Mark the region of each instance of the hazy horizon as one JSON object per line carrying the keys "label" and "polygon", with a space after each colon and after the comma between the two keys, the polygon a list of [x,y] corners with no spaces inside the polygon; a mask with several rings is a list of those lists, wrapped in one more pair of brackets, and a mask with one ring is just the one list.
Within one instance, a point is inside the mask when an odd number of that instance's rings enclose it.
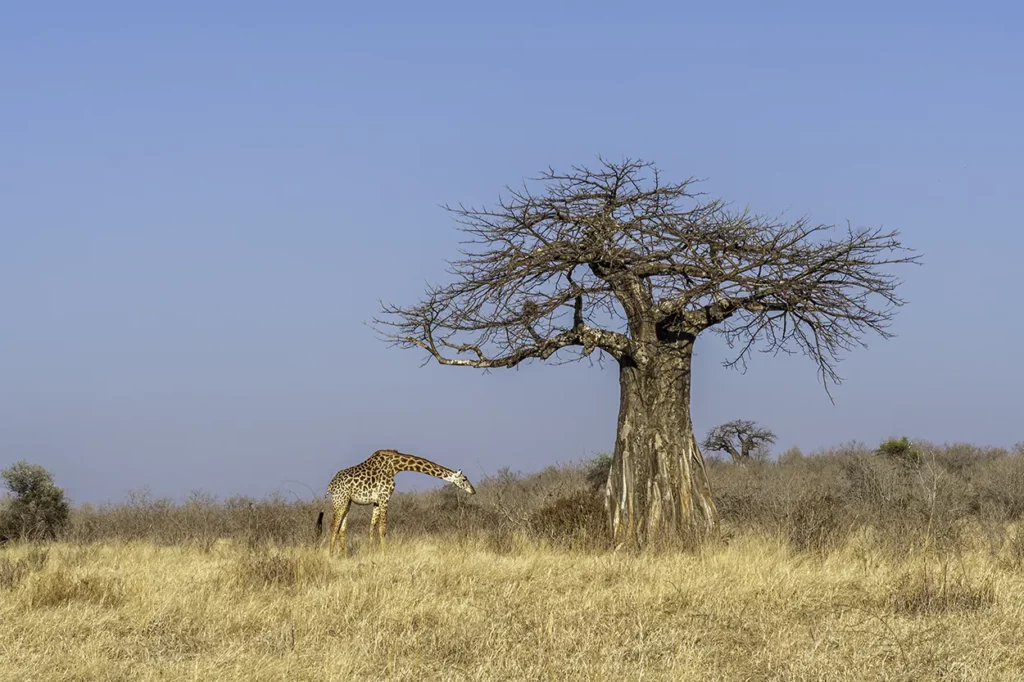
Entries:
{"label": "hazy horizon", "polygon": [[[922,252],[924,266],[900,268],[906,305],[895,317],[892,341],[867,336],[869,348],[846,354],[831,404],[809,359],[754,356],[746,375],[721,367],[728,351],[717,336],[698,340],[693,382],[693,418],[698,435],[731,418],[753,419],[778,433],[777,453],[796,445],[806,452],[855,440],[873,445],[890,436],[1007,447],[1023,440],[1020,388],[1024,373],[1013,359],[1024,324],[1011,306],[1024,239],[1018,223],[1024,152],[1024,49],[1019,44],[1024,10],[1008,3],[984,9],[945,3],[900,7],[862,3],[850,10],[804,3],[771,10],[754,3],[686,8],[661,2],[623,16],[609,4],[580,9],[519,2],[514,13],[463,3],[425,9],[407,2],[393,19],[377,7],[288,10],[257,2],[235,10],[186,1],[155,13],[126,3],[8,7],[0,28],[0,345],[0,468],[22,458],[46,466],[75,503],[121,499],[129,488],[179,498],[198,488],[222,497],[286,490],[321,492],[334,472],[386,447],[411,452],[465,471],[473,481],[504,466],[526,471],[612,449],[619,391],[614,367],[532,365],[489,374],[422,363],[422,353],[388,348],[367,326],[381,300],[411,304],[429,281],[441,281],[461,239],[442,203],[485,205],[540,170],[629,156],[651,160],[671,179],[706,177],[702,190],[759,212],[834,224],[900,229],[905,244]],[[401,474],[398,490],[431,485],[429,477]]]}

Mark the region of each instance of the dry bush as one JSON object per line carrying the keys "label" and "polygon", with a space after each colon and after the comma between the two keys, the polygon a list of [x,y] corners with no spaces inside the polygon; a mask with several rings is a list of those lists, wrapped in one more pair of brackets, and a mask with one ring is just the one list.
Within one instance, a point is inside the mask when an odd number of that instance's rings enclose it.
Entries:
{"label": "dry bush", "polygon": [[994,518],[1011,521],[1024,520],[1024,451],[1017,450],[1014,455],[1000,456],[990,456],[983,466],[976,467],[972,472],[971,481],[976,498],[978,513]]}
{"label": "dry bush", "polygon": [[782,520],[782,530],[791,545],[797,550],[806,551],[822,552],[834,549],[843,543],[851,529],[849,521],[830,495],[826,494],[822,496],[804,495],[786,507],[786,515]]}
{"label": "dry bush", "polygon": [[[492,531],[500,526],[502,519],[496,510],[477,500],[469,499],[465,493],[453,486],[445,486],[438,489],[417,493],[399,493],[394,496],[389,506],[389,531],[405,536],[427,535],[432,536],[459,535]],[[369,508],[353,507],[350,517],[349,527],[358,536],[368,531],[368,523],[371,512]]]}
{"label": "dry bush", "polygon": [[995,591],[991,580],[971,578],[965,570],[951,570],[948,561],[933,567],[924,564],[920,568],[903,571],[891,586],[885,603],[895,613],[914,615],[955,614],[976,611],[992,606],[996,601]]}
{"label": "dry bush", "polygon": [[[314,523],[323,501],[289,501],[278,495],[261,500],[237,496],[220,503],[207,495],[194,493],[185,503],[178,504],[168,499],[155,499],[144,491],[130,491],[126,503],[100,506],[84,505],[74,511],[65,539],[77,543],[142,540],[165,545],[187,544],[209,552],[218,538],[231,539],[255,548],[266,544],[299,546],[317,542]],[[407,536],[475,535],[513,531],[529,533],[531,513],[554,500],[588,488],[585,465],[568,464],[550,467],[526,477],[506,469],[492,477],[484,477],[476,486],[478,493],[471,497],[451,486],[416,493],[395,493],[389,508],[389,532]],[[349,524],[349,537],[360,537],[368,531],[370,508],[356,505],[352,509]]]}
{"label": "dry bush", "polygon": [[1001,526],[1024,516],[1024,460],[1023,453],[959,444],[940,447],[918,442],[910,452],[877,452],[855,443],[808,456],[792,453],[778,462],[756,462],[740,468],[718,461],[708,462],[713,489],[723,523],[745,531],[783,535],[796,549],[816,551],[841,544],[845,536],[855,528],[870,527],[882,538],[884,551],[906,555],[918,551],[926,539],[931,546],[951,552],[964,543],[964,522]]}
{"label": "dry bush", "polygon": [[543,539],[555,545],[564,547],[594,549],[607,545],[607,523],[603,500],[590,491],[578,491],[567,496],[557,498],[533,512],[529,517],[528,526],[533,536]]}
{"label": "dry bush", "polygon": [[[896,556],[911,556],[926,543],[938,551],[958,551],[965,541],[964,524],[987,528],[995,552],[1002,544],[999,528],[1024,519],[1024,446],[1014,451],[957,444],[942,446],[916,442],[905,456],[892,456],[855,443],[807,455],[793,451],[778,461],[753,461],[741,467],[715,459],[707,463],[713,491],[725,531],[783,537],[797,551],[821,553],[841,545],[853,530],[871,527],[882,550]],[[540,541],[585,547],[597,534],[598,518],[603,516],[600,483],[606,460],[556,465],[526,476],[506,468],[476,483],[477,494],[471,497],[448,485],[422,492],[396,493],[389,508],[389,534],[404,538],[421,537],[479,539],[497,552],[511,552],[523,542]],[[298,501],[276,496],[261,500],[238,497],[221,502],[197,492],[183,503],[154,499],[145,492],[134,492],[125,504],[75,509],[64,537],[76,543],[139,540],[165,545],[187,545],[209,553],[220,538],[257,548],[264,546],[307,546],[318,541],[313,528],[322,500]],[[354,505],[350,516],[348,541],[355,545],[365,541],[371,509]]]}
{"label": "dry bush", "polygon": [[162,545],[192,545],[208,552],[220,538],[236,540],[254,546],[265,544],[308,544],[314,540],[314,522],[320,506],[319,502],[290,501],[277,494],[262,500],[245,497],[233,497],[219,503],[210,495],[196,491],[182,504],[166,498],[155,499],[146,491],[129,491],[126,503],[96,506],[84,505],[73,512],[65,538],[73,543],[144,541]]}

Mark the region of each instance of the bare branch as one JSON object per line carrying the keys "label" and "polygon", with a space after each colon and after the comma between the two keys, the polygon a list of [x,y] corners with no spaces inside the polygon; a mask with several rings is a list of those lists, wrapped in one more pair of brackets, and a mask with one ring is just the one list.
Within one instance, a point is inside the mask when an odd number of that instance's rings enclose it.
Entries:
{"label": "bare branch", "polygon": [[752,352],[804,352],[815,361],[825,386],[839,382],[836,365],[842,352],[863,344],[868,332],[886,337],[895,309],[905,303],[895,294],[900,282],[890,272],[893,266],[919,262],[894,231],[849,229],[835,238],[831,227],[801,219],[790,222],[730,210],[721,200],[707,198],[695,190],[694,179],[666,184],[651,163],[629,160],[616,164],[601,159],[598,168],[574,167],[563,173],[550,169],[534,180],[542,186],[512,188],[491,208],[448,207],[465,237],[460,258],[449,263],[450,284],[429,288],[423,301],[411,307],[386,306],[374,326],[389,340],[403,347],[418,347],[443,364],[488,368],[513,366],[527,359],[548,359],[563,349],[580,346],[579,360],[598,348],[614,358],[641,361],[646,348],[658,347],[688,353],[694,338],[707,328],[723,335],[737,354],[725,364],[742,368]]}

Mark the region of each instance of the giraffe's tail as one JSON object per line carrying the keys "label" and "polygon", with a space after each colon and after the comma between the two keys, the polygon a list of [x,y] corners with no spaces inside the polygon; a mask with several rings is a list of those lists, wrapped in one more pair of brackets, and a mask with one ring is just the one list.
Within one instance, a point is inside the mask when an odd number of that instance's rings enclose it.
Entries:
{"label": "giraffe's tail", "polygon": [[323,497],[324,503],[318,515],[315,527],[316,531],[316,536],[319,537],[322,533],[323,523],[323,519],[325,512],[326,501],[330,493],[325,493],[324,498]]}

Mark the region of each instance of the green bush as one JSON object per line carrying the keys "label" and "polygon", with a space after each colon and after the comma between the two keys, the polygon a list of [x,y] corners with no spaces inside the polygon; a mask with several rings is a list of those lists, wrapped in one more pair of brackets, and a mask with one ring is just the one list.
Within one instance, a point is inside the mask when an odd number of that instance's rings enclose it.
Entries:
{"label": "green bush", "polygon": [[52,538],[67,524],[70,513],[70,506],[65,498],[64,491],[55,485],[52,475],[44,467],[21,460],[0,471],[1,476],[12,495],[4,500],[0,512],[0,536],[12,538],[31,539]]}
{"label": "green bush", "polygon": [[592,490],[596,491],[606,484],[612,464],[612,456],[606,453],[602,453],[598,455],[586,465],[586,478],[588,483]]}
{"label": "green bush", "polygon": [[892,438],[881,443],[878,449],[878,454],[882,455],[891,459],[908,463],[916,462],[918,458],[918,453],[912,442],[905,436],[899,439]]}

